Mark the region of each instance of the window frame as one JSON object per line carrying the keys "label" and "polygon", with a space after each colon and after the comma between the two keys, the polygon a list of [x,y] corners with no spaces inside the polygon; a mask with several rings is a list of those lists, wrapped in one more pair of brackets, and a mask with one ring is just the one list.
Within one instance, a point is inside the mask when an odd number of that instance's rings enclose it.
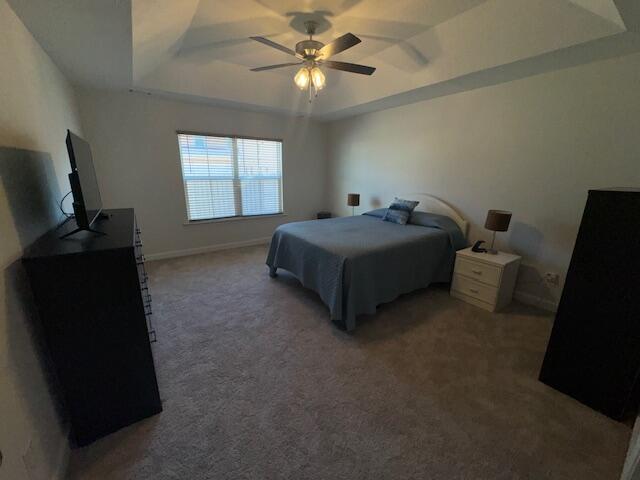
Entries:
{"label": "window frame", "polygon": [[[185,130],[175,130],[178,149],[178,157],[180,169],[181,180],[183,191],[185,219],[184,225],[194,225],[207,223],[211,223],[275,217],[286,216],[285,209],[284,184],[284,171],[285,143],[283,139],[279,138],[263,137],[235,134],[230,134],[210,133]],[[210,218],[193,220],[189,219],[189,200],[185,183],[184,168],[180,151],[179,135],[187,135],[236,139],[259,140],[279,142],[281,146],[280,171],[281,169],[280,182],[280,190],[281,212],[251,215],[234,215],[222,217],[214,217]],[[237,157],[234,161],[234,170],[237,166]]]}

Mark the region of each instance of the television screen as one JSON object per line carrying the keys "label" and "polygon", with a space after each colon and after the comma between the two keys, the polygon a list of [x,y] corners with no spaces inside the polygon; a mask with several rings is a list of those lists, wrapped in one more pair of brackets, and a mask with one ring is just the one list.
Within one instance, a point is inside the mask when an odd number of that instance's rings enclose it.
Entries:
{"label": "television screen", "polygon": [[101,197],[95,172],[90,146],[86,141],[68,130],[66,142],[72,169],[70,176],[71,185],[74,201],[74,211],[78,226],[88,228],[98,216],[102,209]]}

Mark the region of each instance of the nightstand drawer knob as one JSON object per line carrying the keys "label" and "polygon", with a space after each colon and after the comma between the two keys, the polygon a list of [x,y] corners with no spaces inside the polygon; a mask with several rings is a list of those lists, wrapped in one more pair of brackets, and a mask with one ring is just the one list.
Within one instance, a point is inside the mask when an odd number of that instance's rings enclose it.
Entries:
{"label": "nightstand drawer knob", "polygon": [[472,274],[473,273],[477,275],[482,275],[483,272],[480,270],[472,270]]}
{"label": "nightstand drawer knob", "polygon": [[480,292],[476,289],[474,289],[470,288],[469,291],[473,293],[477,294]]}

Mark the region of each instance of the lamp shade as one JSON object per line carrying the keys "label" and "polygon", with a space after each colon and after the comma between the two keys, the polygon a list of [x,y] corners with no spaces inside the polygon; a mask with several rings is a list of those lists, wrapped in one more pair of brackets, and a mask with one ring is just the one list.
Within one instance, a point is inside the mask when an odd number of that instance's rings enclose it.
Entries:
{"label": "lamp shade", "polygon": [[360,194],[354,193],[349,193],[348,196],[347,202],[348,206],[353,206],[351,207],[359,206],[360,202]]}
{"label": "lamp shade", "polygon": [[485,224],[485,228],[488,230],[498,232],[503,232],[508,230],[512,214],[511,212],[502,210],[489,210],[487,216]]}

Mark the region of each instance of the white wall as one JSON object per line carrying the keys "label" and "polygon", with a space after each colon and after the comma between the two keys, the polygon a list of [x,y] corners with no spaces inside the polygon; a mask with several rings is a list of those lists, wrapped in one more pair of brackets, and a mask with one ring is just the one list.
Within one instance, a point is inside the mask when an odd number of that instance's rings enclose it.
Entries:
{"label": "white wall", "polygon": [[335,212],[347,213],[346,196],[348,192],[361,192],[361,211],[385,204],[395,195],[418,192],[431,193],[449,202],[471,221],[471,240],[491,238],[483,228],[486,211],[491,208],[512,210],[514,214],[509,232],[498,236],[498,247],[524,255],[517,291],[543,299],[542,305],[548,307],[559,299],[561,288],[548,288],[540,278],[547,271],[566,273],[588,189],[596,187],[640,186],[640,54],[600,62],[338,121],[329,126],[330,163],[328,183],[331,187],[330,204]]}
{"label": "white wall", "polygon": [[56,203],[69,187],[66,178],[69,166],[65,145],[65,128],[80,130],[79,118],[76,111],[74,94],[71,87],[4,0],[0,0],[0,302],[0,448],[5,456],[0,472],[0,479],[25,480],[54,478],[62,473],[68,451],[65,426],[57,413],[37,340],[33,333],[33,306],[19,259],[23,249],[38,236],[54,226],[60,219]]}
{"label": "white wall", "polygon": [[[86,137],[91,144],[104,206],[108,208],[134,207],[143,233],[146,255],[154,255],[203,248],[270,237],[275,227],[281,223],[313,218],[316,212],[325,207],[325,183],[326,165],[324,125],[305,118],[242,111],[176,101],[137,93],[84,90],[79,93],[81,114]],[[223,134],[230,134],[283,139],[284,217],[242,219],[222,222],[186,225],[186,209],[177,141],[176,130]]]}

